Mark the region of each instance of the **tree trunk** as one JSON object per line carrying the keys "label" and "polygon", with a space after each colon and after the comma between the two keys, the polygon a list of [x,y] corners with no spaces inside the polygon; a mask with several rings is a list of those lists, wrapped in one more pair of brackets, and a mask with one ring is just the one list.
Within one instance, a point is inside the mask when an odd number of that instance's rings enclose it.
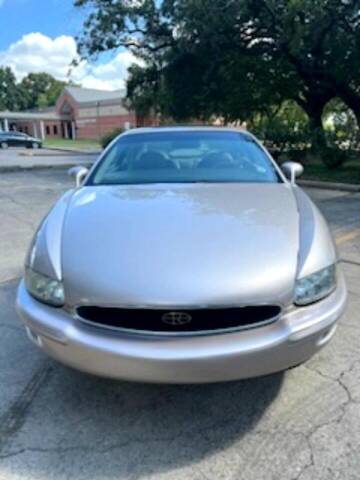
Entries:
{"label": "tree trunk", "polygon": [[307,98],[307,102],[302,102],[302,107],[309,117],[309,124],[312,143],[311,150],[312,148],[313,153],[320,157],[323,163],[329,168],[338,168],[344,163],[344,156],[341,151],[335,148],[329,148],[327,145],[326,137],[322,121],[322,115],[325,107],[331,97],[312,96],[311,98]]}
{"label": "tree trunk", "polygon": [[314,152],[318,152],[322,150],[326,145],[326,141],[325,134],[322,121],[322,115],[327,101],[322,102],[314,101],[308,101],[302,104],[302,107],[305,111],[309,118],[309,124],[310,132],[312,139],[312,149]]}

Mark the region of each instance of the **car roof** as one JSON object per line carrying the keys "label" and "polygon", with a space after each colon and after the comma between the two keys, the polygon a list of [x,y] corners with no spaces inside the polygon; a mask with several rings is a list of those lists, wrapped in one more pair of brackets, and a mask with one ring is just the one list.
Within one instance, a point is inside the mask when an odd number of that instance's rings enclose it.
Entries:
{"label": "car roof", "polygon": [[20,132],[12,130],[13,131],[0,131],[0,134],[5,135],[20,135],[18,134],[23,135],[24,133],[25,132]]}
{"label": "car roof", "polygon": [[155,133],[160,133],[183,132],[235,132],[244,134],[250,137],[253,137],[248,131],[242,128],[236,127],[230,127],[208,126],[162,126],[160,127],[144,127],[127,130],[123,135],[131,135]]}

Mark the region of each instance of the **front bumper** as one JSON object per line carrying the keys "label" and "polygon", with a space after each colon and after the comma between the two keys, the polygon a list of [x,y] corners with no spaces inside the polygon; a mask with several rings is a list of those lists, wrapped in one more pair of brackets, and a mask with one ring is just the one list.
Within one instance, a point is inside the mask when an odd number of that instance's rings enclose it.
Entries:
{"label": "front bumper", "polygon": [[102,376],[120,379],[158,383],[202,383],[234,380],[269,374],[294,366],[308,359],[327,343],[334,334],[337,321],[345,310],[347,294],[343,276],[339,273],[339,282],[336,291],[324,300],[307,307],[297,308],[285,314],[276,323],[255,329],[233,333],[202,336],[180,337],[148,336],[137,334],[125,334],[98,328],[83,323],[75,319],[63,310],[49,307],[38,302],[29,295],[22,281],[19,287],[17,299],[17,309],[24,322],[31,339],[50,356],[67,365],[82,371]]}

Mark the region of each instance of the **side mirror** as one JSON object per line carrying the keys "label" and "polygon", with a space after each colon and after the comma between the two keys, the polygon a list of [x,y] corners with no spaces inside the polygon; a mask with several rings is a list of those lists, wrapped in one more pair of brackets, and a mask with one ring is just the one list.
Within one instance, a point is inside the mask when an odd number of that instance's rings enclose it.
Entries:
{"label": "side mirror", "polygon": [[282,170],[286,176],[290,181],[292,185],[295,185],[295,181],[297,177],[298,177],[303,173],[304,169],[302,165],[300,163],[294,162],[289,161],[282,164],[281,167]]}
{"label": "side mirror", "polygon": [[82,184],[89,171],[88,168],[81,166],[74,166],[68,170],[68,175],[74,178],[75,178],[76,188],[80,187]]}

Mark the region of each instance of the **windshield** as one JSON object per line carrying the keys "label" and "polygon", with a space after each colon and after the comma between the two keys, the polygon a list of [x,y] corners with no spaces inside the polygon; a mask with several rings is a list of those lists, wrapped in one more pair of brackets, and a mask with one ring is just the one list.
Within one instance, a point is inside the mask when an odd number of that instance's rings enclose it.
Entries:
{"label": "windshield", "polygon": [[259,145],[250,137],[239,132],[208,131],[180,132],[162,132],[125,135],[118,140],[105,155],[87,182],[88,185],[162,183],[224,182],[245,182],[272,183],[281,181],[273,164]]}

